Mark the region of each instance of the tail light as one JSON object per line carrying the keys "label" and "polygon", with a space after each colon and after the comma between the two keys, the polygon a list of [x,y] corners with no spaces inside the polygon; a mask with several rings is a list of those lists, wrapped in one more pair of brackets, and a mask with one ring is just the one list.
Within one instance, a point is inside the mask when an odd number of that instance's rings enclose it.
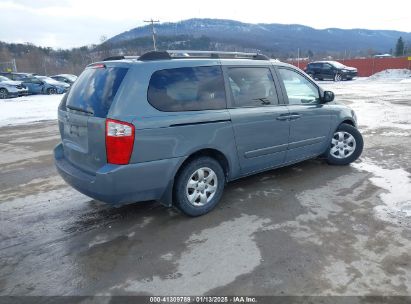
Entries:
{"label": "tail light", "polygon": [[132,124],[120,121],[108,119],[106,121],[106,146],[107,162],[113,164],[123,165],[129,163],[130,159],[133,149],[135,130],[134,126]]}

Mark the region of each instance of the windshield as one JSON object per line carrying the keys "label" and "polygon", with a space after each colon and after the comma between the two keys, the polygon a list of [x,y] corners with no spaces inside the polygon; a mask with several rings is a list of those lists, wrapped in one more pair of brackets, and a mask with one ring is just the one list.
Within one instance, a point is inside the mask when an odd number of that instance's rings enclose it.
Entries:
{"label": "windshield", "polygon": [[127,68],[113,67],[109,68],[105,67],[103,68],[87,68],[78,78],[70,90],[67,100],[67,108],[89,113],[97,117],[106,117],[115,96],[120,85],[128,70]]}
{"label": "windshield", "polygon": [[36,76],[36,78],[49,82],[55,82],[57,81],[52,78],[45,76]]}
{"label": "windshield", "polygon": [[48,83],[56,83],[54,84],[60,83],[60,82],[52,78],[45,76],[35,76],[35,77]]}
{"label": "windshield", "polygon": [[0,81],[9,81],[10,79],[4,76],[0,76]]}
{"label": "windshield", "polygon": [[334,61],[332,61],[328,62],[334,66],[334,67],[339,68],[346,68],[346,66],[338,62]]}

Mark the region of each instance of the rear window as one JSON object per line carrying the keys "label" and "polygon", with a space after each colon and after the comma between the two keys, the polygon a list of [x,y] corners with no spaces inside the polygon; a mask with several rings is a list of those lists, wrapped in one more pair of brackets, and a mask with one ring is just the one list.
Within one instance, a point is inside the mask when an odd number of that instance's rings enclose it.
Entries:
{"label": "rear window", "polygon": [[68,94],[66,106],[70,109],[88,113],[94,116],[104,118],[106,117],[118,89],[128,70],[127,68],[117,67],[106,67],[104,68],[87,68],[79,77],[70,90]]}
{"label": "rear window", "polygon": [[150,80],[148,92],[148,100],[152,106],[161,111],[190,111],[214,109],[221,109],[226,108],[224,82],[221,67],[217,66],[208,66],[204,67],[189,67],[161,70],[154,73]]}

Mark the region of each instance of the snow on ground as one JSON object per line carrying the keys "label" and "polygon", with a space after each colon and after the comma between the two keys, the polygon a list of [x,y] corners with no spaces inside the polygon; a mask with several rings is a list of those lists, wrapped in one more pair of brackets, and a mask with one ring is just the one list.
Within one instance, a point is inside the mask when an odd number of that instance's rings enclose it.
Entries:
{"label": "snow on ground", "polygon": [[409,77],[411,77],[411,70],[405,69],[389,69],[373,74],[372,76],[368,77],[369,80],[388,79],[401,79]]}
{"label": "snow on ground", "polygon": [[24,124],[44,120],[52,120],[57,119],[57,109],[63,95],[30,95],[32,96],[27,96],[9,99],[4,99],[0,100],[0,127],[8,125]]}

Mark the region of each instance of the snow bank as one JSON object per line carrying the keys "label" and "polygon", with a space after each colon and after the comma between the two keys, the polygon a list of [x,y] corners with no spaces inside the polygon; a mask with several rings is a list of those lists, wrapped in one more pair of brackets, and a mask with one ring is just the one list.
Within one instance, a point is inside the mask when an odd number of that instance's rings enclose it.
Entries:
{"label": "snow bank", "polygon": [[30,96],[20,97],[17,98],[0,100],[0,127],[8,125],[24,124],[44,120],[52,120],[57,119],[57,109],[63,95],[34,95]]}
{"label": "snow bank", "polygon": [[370,80],[391,79],[401,79],[411,77],[411,70],[405,69],[388,69],[374,74],[371,76],[367,78]]}
{"label": "snow bank", "polygon": [[404,130],[411,130],[411,107],[402,105],[394,105],[391,103],[385,101],[375,102],[369,102],[366,101],[362,102],[357,102],[349,105],[355,111],[358,118],[358,123],[360,127],[365,127],[370,129],[389,128],[394,128]]}

